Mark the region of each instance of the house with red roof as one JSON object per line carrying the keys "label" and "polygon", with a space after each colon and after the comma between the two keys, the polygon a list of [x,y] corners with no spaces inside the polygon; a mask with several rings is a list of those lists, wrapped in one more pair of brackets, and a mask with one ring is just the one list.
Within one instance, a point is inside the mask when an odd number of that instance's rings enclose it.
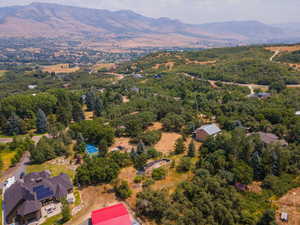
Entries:
{"label": "house with red roof", "polygon": [[92,221],[92,225],[130,225],[134,224],[129,213],[127,209],[124,205],[125,204],[120,203],[115,205],[97,210],[92,212],[92,216],[91,221]]}

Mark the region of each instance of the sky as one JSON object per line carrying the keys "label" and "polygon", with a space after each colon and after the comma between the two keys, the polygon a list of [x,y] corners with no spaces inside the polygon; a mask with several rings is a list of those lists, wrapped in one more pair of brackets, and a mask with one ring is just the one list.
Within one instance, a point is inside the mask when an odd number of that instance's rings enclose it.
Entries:
{"label": "sky", "polygon": [[129,9],[146,16],[158,18],[161,17],[169,17],[174,19],[178,19],[184,22],[198,24],[210,22],[215,22],[239,20],[257,20],[269,24],[291,23],[293,22],[300,23],[300,0],[38,0],[34,1],[30,0],[0,0],[0,7],[15,5],[22,5],[34,2],[43,2],[63,4],[83,7],[114,10],[120,10]]}

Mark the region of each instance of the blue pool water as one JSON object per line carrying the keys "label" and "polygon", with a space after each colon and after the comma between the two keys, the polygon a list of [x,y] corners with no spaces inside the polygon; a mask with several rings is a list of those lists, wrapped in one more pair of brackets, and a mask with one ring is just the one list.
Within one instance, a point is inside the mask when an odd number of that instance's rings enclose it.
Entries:
{"label": "blue pool water", "polygon": [[87,144],[86,146],[86,150],[87,154],[92,155],[94,155],[98,153],[99,151],[99,149],[93,145]]}

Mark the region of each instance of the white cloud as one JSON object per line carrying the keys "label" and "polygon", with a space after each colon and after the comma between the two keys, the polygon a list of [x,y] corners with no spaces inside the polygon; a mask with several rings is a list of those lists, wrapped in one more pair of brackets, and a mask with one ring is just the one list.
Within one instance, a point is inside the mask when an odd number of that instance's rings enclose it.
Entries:
{"label": "white cloud", "polygon": [[[270,23],[300,22],[300,13],[298,12],[300,8],[300,0],[35,0],[39,2],[48,2],[66,4],[70,5],[94,8],[102,8],[114,10],[129,9],[148,16],[157,17],[169,17],[179,19],[189,23],[199,23],[234,20],[259,20],[263,22]],[[14,5],[19,4],[27,4],[33,1],[31,0],[0,0],[0,6]]]}

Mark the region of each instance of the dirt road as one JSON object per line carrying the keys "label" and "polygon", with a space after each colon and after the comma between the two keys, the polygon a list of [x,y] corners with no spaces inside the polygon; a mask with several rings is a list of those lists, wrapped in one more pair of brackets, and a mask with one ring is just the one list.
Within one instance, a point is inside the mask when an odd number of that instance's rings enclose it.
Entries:
{"label": "dirt road", "polygon": [[270,58],[271,63],[275,57],[280,54],[280,50],[276,50],[274,54],[270,57]]}

